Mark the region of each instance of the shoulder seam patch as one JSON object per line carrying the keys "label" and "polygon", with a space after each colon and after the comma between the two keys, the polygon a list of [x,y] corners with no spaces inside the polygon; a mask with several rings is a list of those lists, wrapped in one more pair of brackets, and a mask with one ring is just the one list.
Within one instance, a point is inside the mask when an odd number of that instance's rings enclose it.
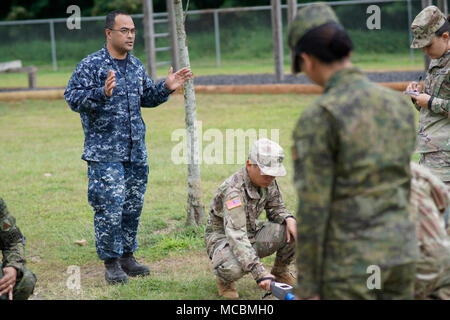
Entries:
{"label": "shoulder seam patch", "polygon": [[236,197],[226,202],[226,206],[228,210],[230,210],[237,207],[242,206],[242,205],[241,201],[239,197]]}

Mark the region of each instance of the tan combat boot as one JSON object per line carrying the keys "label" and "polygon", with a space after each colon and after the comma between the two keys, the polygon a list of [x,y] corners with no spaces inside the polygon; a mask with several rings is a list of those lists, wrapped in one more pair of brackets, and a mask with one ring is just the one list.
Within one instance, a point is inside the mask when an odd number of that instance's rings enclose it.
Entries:
{"label": "tan combat boot", "polygon": [[226,299],[238,299],[239,297],[236,287],[234,282],[230,282],[228,283],[224,282],[217,277],[217,284],[219,295],[220,296]]}
{"label": "tan combat boot", "polygon": [[275,261],[275,263],[271,271],[271,275],[275,276],[275,281],[278,282],[284,283],[289,285],[292,286],[296,285],[297,281],[297,277],[289,270],[288,265],[280,264]]}

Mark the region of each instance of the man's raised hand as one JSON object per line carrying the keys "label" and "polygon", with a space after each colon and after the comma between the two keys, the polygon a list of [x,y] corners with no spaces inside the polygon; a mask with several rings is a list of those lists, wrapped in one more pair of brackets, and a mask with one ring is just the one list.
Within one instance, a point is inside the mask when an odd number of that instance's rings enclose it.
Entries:
{"label": "man's raised hand", "polygon": [[190,69],[186,67],[181,69],[174,73],[173,72],[173,67],[171,67],[168,75],[166,78],[166,87],[171,90],[175,90],[183,84],[184,82],[189,80],[193,78],[194,76]]}
{"label": "man's raised hand", "polygon": [[113,70],[110,70],[107,77],[104,88],[104,93],[105,91],[106,96],[110,97],[112,94],[113,90],[116,86],[115,78],[115,74]]}

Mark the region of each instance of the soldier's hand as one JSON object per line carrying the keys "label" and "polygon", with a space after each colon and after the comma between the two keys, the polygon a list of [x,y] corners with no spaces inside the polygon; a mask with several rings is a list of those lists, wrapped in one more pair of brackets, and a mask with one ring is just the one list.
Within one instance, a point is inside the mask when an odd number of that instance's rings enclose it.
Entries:
{"label": "soldier's hand", "polygon": [[422,93],[417,96],[414,97],[415,101],[416,99],[416,104],[423,108],[428,108],[428,103],[431,97],[430,95],[423,93]]}
{"label": "soldier's hand", "polygon": [[3,268],[3,276],[0,280],[0,296],[5,294],[8,293],[9,298],[11,301],[13,297],[12,295],[14,286],[16,282],[17,276],[17,270],[13,267],[7,267]]}
{"label": "soldier's hand", "polygon": [[410,82],[407,87],[406,90],[407,91],[411,91],[420,92],[421,90],[421,86],[416,82]]}
{"label": "soldier's hand", "polygon": [[115,74],[113,70],[110,70],[107,77],[104,88],[104,93],[105,91],[106,96],[110,97],[112,94],[113,90],[116,86],[115,78]]}
{"label": "soldier's hand", "polygon": [[[262,289],[266,291],[270,291],[270,287],[272,280],[268,279],[269,280],[265,280],[258,283],[258,286]],[[271,274],[268,274],[263,277],[265,278],[272,278],[274,281],[275,277]]]}
{"label": "soldier's hand", "polygon": [[292,240],[290,239],[293,238],[297,244],[297,223],[295,219],[290,217],[285,220],[286,222],[286,240],[288,243]]}

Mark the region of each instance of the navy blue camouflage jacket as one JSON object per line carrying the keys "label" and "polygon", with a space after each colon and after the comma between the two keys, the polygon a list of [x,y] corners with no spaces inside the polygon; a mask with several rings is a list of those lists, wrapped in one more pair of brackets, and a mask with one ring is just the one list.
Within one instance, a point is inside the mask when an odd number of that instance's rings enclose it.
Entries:
{"label": "navy blue camouflage jacket", "polygon": [[[140,107],[155,107],[168,100],[169,96],[173,91],[169,90],[165,85],[165,81],[156,84],[147,76],[144,66],[136,57],[129,53],[127,55],[126,74],[124,74],[104,46],[102,49],[86,57],[78,64],[70,79],[64,94],[65,99],[72,110],[80,114],[82,124],[85,136],[83,159],[87,161],[114,162],[147,162],[147,153],[145,143],[145,124],[142,118]],[[104,87],[108,74],[111,69],[115,72],[115,78],[116,86],[113,90],[111,97],[107,97],[104,91]]]}

